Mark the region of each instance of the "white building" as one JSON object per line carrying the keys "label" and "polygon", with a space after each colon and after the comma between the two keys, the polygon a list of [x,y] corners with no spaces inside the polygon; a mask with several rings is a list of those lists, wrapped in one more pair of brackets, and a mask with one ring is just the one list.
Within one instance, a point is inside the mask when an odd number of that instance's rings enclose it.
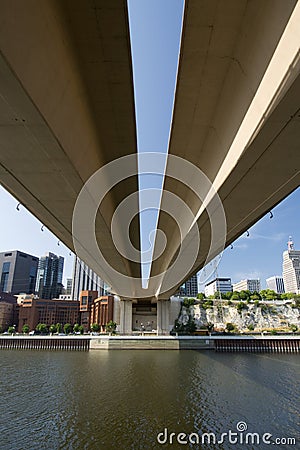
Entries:
{"label": "white building", "polygon": [[248,290],[252,293],[256,291],[257,292],[259,292],[261,290],[261,286],[260,281],[259,279],[244,279],[246,280],[242,280],[237,283],[233,284],[233,291],[235,291],[239,292],[244,290]]}
{"label": "white building", "polygon": [[217,292],[225,293],[227,292],[231,292],[232,290],[231,278],[216,278],[210,282],[205,286],[205,290],[204,290],[206,298],[207,296],[213,295]]}
{"label": "white building", "polygon": [[285,292],[289,292],[299,294],[300,292],[300,251],[295,250],[293,242],[290,236],[288,244],[288,250],[283,252],[283,277]]}
{"label": "white building", "polygon": [[79,300],[80,292],[84,290],[93,290],[98,291],[98,296],[106,295],[107,289],[103,280],[85,263],[77,256],[75,254],[73,271],[72,288],[71,296],[73,300]]}
{"label": "white building", "polygon": [[279,294],[281,294],[285,292],[283,277],[281,276],[273,276],[266,279],[267,288],[272,290]]}

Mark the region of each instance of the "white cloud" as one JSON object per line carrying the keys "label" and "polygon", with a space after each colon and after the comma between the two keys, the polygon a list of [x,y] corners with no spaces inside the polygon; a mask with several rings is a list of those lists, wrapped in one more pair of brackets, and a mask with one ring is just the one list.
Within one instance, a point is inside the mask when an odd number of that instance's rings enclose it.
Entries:
{"label": "white cloud", "polygon": [[288,237],[287,234],[283,232],[275,233],[269,235],[265,235],[257,233],[252,231],[253,232],[250,231],[249,237],[248,237],[244,235],[241,236],[241,239],[246,239],[251,240],[262,239],[271,241],[276,242],[280,242],[286,239],[287,241]]}
{"label": "white cloud", "polygon": [[245,272],[247,271],[241,272],[236,272],[232,278],[232,282],[235,283],[245,279],[261,279],[261,273],[257,270],[251,270],[253,271]]}

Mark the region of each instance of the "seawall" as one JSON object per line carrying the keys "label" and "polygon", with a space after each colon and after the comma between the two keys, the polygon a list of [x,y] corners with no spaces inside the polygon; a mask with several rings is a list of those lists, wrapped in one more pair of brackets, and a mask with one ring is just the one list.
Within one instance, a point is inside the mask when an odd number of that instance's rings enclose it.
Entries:
{"label": "seawall", "polygon": [[286,335],[282,336],[173,336],[114,336],[100,335],[98,336],[27,336],[5,336],[0,337],[0,349],[5,350],[41,350],[64,351],[114,350],[212,350],[218,352],[238,352],[261,353],[300,353],[300,335],[290,336]]}

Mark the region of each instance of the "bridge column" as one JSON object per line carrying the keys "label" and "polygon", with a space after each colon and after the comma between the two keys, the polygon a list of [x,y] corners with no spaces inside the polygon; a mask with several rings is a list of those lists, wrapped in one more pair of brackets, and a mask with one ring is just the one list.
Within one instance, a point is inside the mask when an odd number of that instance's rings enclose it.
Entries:
{"label": "bridge column", "polygon": [[169,327],[170,315],[170,303],[169,299],[165,300],[158,300],[157,303],[157,334],[160,335],[168,335],[170,331]]}
{"label": "bridge column", "polygon": [[132,300],[128,299],[121,299],[120,302],[120,333],[123,334],[132,334]]}

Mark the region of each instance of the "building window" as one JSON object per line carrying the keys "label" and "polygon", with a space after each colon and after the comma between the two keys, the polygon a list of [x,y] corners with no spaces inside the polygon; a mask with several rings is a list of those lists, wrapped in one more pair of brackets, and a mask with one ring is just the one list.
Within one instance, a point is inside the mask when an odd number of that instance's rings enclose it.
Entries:
{"label": "building window", "polygon": [[7,288],[9,275],[10,266],[10,262],[4,262],[3,265],[2,270],[1,281],[0,290],[3,292],[7,292]]}

